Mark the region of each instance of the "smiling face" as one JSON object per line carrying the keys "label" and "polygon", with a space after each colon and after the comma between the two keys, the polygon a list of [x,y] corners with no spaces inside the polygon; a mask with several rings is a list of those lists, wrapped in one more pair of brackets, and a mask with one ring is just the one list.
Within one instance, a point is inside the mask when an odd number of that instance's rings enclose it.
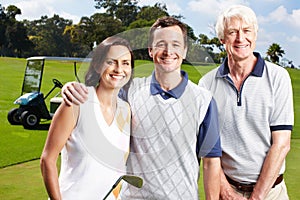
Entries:
{"label": "smiling face", "polygon": [[257,33],[256,32],[253,25],[246,22],[239,18],[235,17],[228,19],[226,23],[225,22],[224,33],[224,37],[225,38],[220,41],[225,45],[226,52],[227,50],[228,57],[233,59],[237,61],[245,60],[249,58],[253,57],[253,52],[256,46]]}
{"label": "smiling face", "polygon": [[179,26],[170,26],[163,28],[158,28],[154,31],[153,36],[153,41],[149,50],[149,54],[153,59],[155,66],[155,70],[161,71],[165,73],[167,72],[180,71],[181,64],[186,55],[187,50],[184,43],[184,39],[182,31]]}
{"label": "smiling face", "polygon": [[111,46],[104,61],[102,70],[101,74],[100,85],[107,88],[114,89],[118,89],[125,85],[129,80],[131,76],[131,55],[129,50],[127,47],[120,45],[114,45],[116,46]]}

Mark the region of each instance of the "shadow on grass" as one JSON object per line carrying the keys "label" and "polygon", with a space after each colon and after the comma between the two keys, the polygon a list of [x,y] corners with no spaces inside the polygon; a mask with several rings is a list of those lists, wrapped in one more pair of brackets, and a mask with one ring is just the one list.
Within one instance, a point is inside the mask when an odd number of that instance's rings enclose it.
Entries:
{"label": "shadow on grass", "polygon": [[34,129],[36,130],[49,130],[50,124],[51,123],[47,124],[39,124],[39,126]]}
{"label": "shadow on grass", "polygon": [[32,128],[25,128],[23,129],[30,130],[49,130],[50,124],[51,123],[47,124],[40,124],[36,127]]}

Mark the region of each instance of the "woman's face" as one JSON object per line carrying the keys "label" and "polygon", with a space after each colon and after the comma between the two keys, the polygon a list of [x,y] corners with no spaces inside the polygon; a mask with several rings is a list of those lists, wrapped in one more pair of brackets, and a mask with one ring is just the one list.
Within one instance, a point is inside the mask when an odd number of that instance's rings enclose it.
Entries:
{"label": "woman's face", "polygon": [[100,82],[102,87],[106,87],[112,89],[120,88],[124,86],[130,79],[132,70],[131,61],[131,55],[129,49],[126,47],[121,45],[117,45],[115,46],[111,46],[108,52],[105,60],[103,64],[102,72]]}

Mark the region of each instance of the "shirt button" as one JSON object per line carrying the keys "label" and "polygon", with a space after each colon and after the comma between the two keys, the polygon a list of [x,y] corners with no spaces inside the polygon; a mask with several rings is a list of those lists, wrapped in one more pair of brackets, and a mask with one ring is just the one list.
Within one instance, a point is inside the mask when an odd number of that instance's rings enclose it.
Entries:
{"label": "shirt button", "polygon": [[165,94],[166,93],[162,92],[162,95],[165,96]]}

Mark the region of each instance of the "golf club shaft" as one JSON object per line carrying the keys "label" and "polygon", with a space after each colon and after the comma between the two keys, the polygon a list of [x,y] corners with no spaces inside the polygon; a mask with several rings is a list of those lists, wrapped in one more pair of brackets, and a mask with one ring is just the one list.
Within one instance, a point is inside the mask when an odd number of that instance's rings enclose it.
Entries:
{"label": "golf club shaft", "polygon": [[121,176],[115,183],[110,190],[103,199],[104,200],[106,199],[113,190],[113,189],[117,188],[116,187],[122,179],[124,177]]}

